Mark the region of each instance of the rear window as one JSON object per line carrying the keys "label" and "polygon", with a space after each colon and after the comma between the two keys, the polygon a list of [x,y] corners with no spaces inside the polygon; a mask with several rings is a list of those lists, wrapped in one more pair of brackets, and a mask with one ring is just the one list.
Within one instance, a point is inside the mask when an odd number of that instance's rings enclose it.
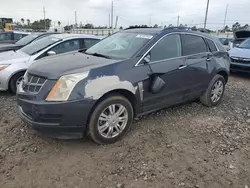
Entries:
{"label": "rear window", "polygon": [[198,54],[199,53],[207,52],[207,47],[205,43],[205,42],[202,37],[197,36],[193,35],[186,34],[182,36],[183,42],[183,53],[184,57],[186,55]]}
{"label": "rear window", "polygon": [[213,52],[217,51],[217,49],[213,41],[208,39],[206,39],[207,42],[211,52]]}

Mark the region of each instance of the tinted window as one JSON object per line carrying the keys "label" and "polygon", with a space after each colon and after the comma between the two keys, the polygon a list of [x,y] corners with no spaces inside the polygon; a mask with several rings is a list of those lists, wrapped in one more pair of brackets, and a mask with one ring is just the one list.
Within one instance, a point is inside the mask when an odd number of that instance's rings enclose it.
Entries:
{"label": "tinted window", "polygon": [[206,39],[207,42],[211,52],[213,52],[217,51],[217,49],[213,41],[208,39]]}
{"label": "tinted window", "polygon": [[0,41],[11,40],[12,40],[11,37],[11,33],[0,33]]}
{"label": "tinted window", "polygon": [[207,52],[207,47],[202,37],[197,36],[193,35],[182,35],[183,39],[183,55],[188,55],[200,53],[205,52]]}
{"label": "tinted window", "polygon": [[79,50],[80,48],[80,43],[78,39],[74,39],[76,40],[71,40],[63,42],[50,49],[50,51],[52,51],[56,52],[56,54],[64,53],[72,51]]}
{"label": "tinted window", "polygon": [[93,46],[94,45],[99,42],[99,40],[93,39],[84,39],[85,48],[89,48]]}
{"label": "tinted window", "polygon": [[15,42],[16,40],[20,40],[23,36],[22,34],[14,33],[14,38]]}
{"label": "tinted window", "polygon": [[171,58],[180,57],[181,55],[181,43],[180,36],[178,35],[169,35],[160,40],[153,48],[150,53],[151,57],[151,61],[157,61]]}

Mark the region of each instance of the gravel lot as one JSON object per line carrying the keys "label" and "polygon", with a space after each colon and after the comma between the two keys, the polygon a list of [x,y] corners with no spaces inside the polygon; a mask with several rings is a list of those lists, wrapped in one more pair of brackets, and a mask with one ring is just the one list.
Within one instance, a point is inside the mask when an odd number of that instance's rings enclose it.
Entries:
{"label": "gravel lot", "polygon": [[124,139],[112,145],[104,146],[98,146],[87,139],[70,141],[53,139],[32,130],[19,119],[16,108],[15,97],[5,92],[0,93],[0,188],[55,188],[59,187],[76,188],[105,188],[150,187],[159,188],[163,187],[170,188],[178,187],[215,188],[233,187],[238,188],[246,188],[250,187],[250,81],[250,76],[235,74],[230,77],[223,100],[219,106],[212,108],[207,108],[196,102],[178,106],[160,111],[140,118],[134,121],[133,128]]}

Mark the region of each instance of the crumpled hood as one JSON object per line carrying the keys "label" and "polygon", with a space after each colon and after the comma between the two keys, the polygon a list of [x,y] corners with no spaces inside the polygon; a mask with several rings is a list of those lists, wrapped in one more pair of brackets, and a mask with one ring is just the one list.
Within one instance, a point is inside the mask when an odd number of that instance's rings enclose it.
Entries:
{"label": "crumpled hood", "polygon": [[0,64],[10,64],[24,62],[29,60],[30,58],[30,56],[29,55],[24,53],[20,51],[8,51],[4,52],[1,52],[0,55]]}
{"label": "crumpled hood", "polygon": [[250,58],[250,49],[240,48],[235,47],[233,48],[229,51],[230,58],[231,57],[237,57],[246,58]]}
{"label": "crumpled hood", "polygon": [[83,72],[87,71],[93,68],[99,67],[112,63],[120,61],[118,60],[109,59],[83,54],[85,53],[74,52],[72,53],[68,53],[60,55],[53,56],[47,57],[49,58],[44,58],[36,62],[35,62],[29,67],[28,72],[31,74],[37,75],[49,78],[50,79],[57,79],[64,75]]}

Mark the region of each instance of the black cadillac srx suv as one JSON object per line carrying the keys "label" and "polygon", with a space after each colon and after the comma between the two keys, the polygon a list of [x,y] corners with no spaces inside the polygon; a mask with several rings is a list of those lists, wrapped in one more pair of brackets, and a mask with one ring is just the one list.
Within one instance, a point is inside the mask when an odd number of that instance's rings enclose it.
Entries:
{"label": "black cadillac srx suv", "polygon": [[200,32],[196,32],[185,29],[172,28],[160,29],[145,28],[143,29],[130,29],[121,31],[106,38],[87,50],[46,58],[34,63],[27,71],[22,82],[19,86],[17,96],[18,106],[21,118],[35,129],[55,137],[60,138],[88,135],[93,141],[99,144],[113,143],[119,139],[128,131],[131,126],[133,118],[163,108],[199,98],[202,103],[207,106],[215,106],[221,101],[228,78],[230,61],[226,51],[219,40]]}

